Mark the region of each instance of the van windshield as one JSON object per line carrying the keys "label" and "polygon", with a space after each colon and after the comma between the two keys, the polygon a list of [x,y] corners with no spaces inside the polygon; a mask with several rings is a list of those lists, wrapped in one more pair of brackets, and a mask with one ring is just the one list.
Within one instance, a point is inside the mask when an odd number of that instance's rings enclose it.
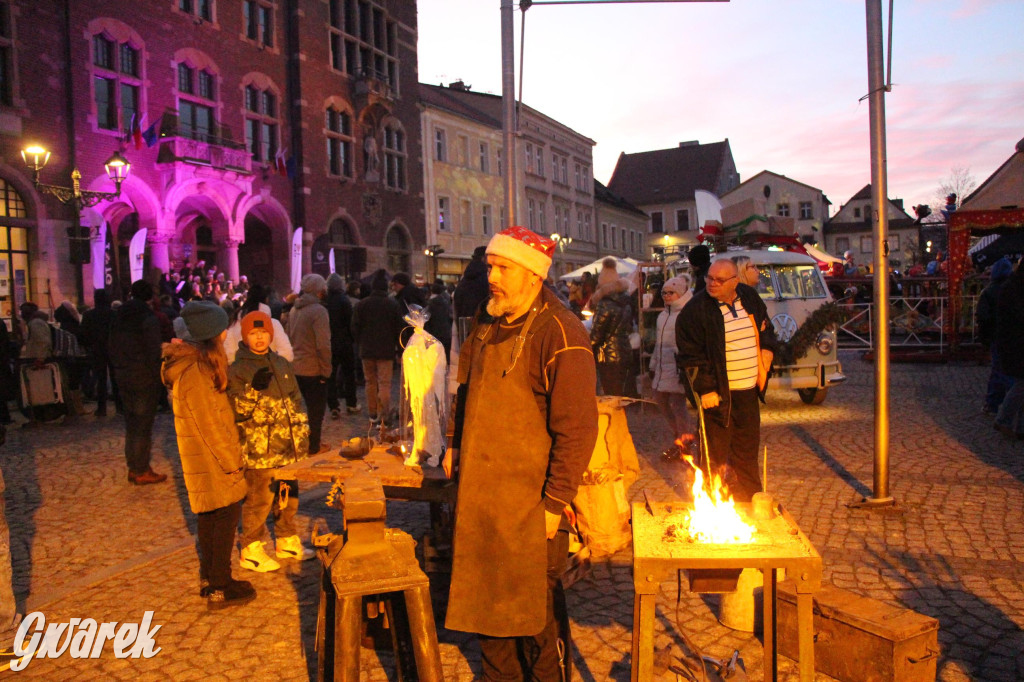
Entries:
{"label": "van windshield", "polygon": [[778,294],[781,299],[827,298],[827,292],[814,265],[778,265],[774,267],[779,289]]}

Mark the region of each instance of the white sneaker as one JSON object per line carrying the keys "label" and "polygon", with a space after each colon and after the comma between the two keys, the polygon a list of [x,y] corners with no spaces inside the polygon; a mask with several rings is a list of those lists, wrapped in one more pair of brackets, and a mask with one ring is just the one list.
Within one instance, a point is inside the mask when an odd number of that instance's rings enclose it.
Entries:
{"label": "white sneaker", "polygon": [[303,546],[298,535],[276,539],[276,557],[281,558],[296,559],[303,561],[316,557],[316,552]]}
{"label": "white sneaker", "polygon": [[241,550],[239,563],[240,567],[258,572],[268,572],[280,569],[280,564],[266,553],[262,542],[255,541]]}

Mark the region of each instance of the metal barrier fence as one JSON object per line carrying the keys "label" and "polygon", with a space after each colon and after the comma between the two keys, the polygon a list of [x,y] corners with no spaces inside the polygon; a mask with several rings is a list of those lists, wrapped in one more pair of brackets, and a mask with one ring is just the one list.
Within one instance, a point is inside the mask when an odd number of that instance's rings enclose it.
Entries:
{"label": "metal barrier fence", "polygon": [[[946,322],[948,311],[948,297],[890,297],[889,326],[890,347],[918,347],[944,351],[950,344],[949,326]],[[872,312],[874,303],[839,303],[848,313],[848,318],[838,331],[838,346],[844,350],[873,350]],[[958,322],[960,345],[977,343],[976,307],[978,296],[963,296],[962,309]]]}

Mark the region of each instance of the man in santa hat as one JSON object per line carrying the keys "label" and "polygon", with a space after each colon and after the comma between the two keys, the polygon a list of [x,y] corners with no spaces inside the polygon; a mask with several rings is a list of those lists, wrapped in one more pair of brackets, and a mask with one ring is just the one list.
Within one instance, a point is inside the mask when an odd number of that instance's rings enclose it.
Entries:
{"label": "man in santa hat", "polygon": [[443,464],[449,477],[458,466],[459,488],[450,594],[446,622],[447,628],[479,634],[485,680],[529,679],[555,682],[563,678],[559,651],[568,652],[568,618],[564,616],[564,597],[559,579],[567,559],[568,527],[565,511],[574,497],[592,453],[598,430],[595,390],[596,372],[588,335],[580,322],[544,284],[556,243],[521,227],[511,227],[495,235],[486,247],[490,298],[477,315],[460,355],[454,437]]}

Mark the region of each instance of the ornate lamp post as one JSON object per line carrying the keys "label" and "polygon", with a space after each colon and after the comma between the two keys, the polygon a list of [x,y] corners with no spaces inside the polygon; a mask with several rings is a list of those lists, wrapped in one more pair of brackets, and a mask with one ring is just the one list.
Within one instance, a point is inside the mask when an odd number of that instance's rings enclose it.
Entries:
{"label": "ornate lamp post", "polygon": [[557,233],[553,233],[549,236],[556,244],[559,252],[563,254],[563,270],[564,268],[564,252],[566,247],[571,244],[573,240],[571,237],[563,236]]}
{"label": "ornate lamp post", "polygon": [[33,183],[37,190],[55,197],[59,202],[72,208],[74,212],[73,226],[66,228],[70,244],[70,262],[76,266],[76,284],[79,303],[83,303],[84,293],[81,265],[91,262],[89,243],[90,236],[88,228],[81,226],[81,209],[94,206],[104,201],[113,201],[119,197],[123,181],[128,177],[130,170],[130,162],[116,150],[105,163],[106,174],[115,186],[115,192],[105,192],[82,190],[80,186],[81,173],[75,167],[71,173],[72,187],[45,184],[40,182],[40,171],[46,166],[51,153],[40,146],[32,146],[21,150],[21,157],[33,174]]}

